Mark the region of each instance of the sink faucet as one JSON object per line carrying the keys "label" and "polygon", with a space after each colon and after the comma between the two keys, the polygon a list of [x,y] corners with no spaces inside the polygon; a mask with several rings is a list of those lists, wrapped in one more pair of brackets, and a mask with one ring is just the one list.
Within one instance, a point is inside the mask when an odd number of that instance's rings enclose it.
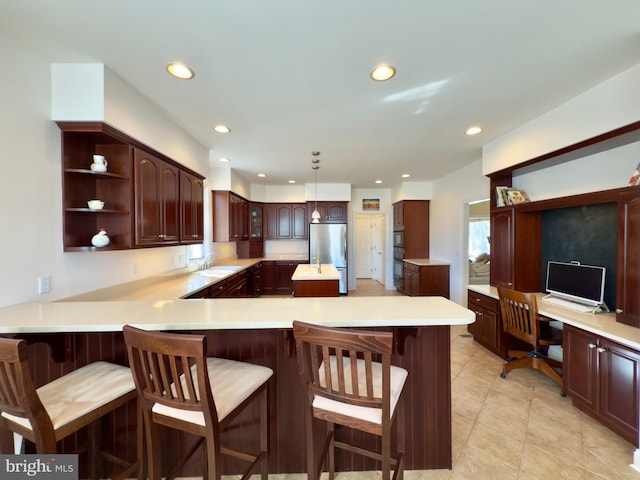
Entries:
{"label": "sink faucet", "polygon": [[318,274],[321,274],[321,265],[320,260],[318,256],[314,256],[313,258],[312,256],[312,260],[316,260],[316,267]]}
{"label": "sink faucet", "polygon": [[212,266],[214,265],[214,260],[215,256],[219,256],[221,255],[216,252],[211,252],[204,257],[200,265],[200,270],[206,270]]}

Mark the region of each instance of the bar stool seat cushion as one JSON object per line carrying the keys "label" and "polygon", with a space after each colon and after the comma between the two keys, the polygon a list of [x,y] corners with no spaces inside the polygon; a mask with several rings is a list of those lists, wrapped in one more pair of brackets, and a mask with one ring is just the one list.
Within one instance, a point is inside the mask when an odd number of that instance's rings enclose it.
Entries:
{"label": "bar stool seat cushion", "polygon": [[[55,431],[126,394],[135,390],[135,384],[129,368],[111,363],[98,361],[79,368],[37,389],[38,396],[50,417]],[[3,411],[2,416],[30,430],[31,426],[28,419],[15,416]]]}
{"label": "bar stool seat cushion", "polygon": [[[313,400],[313,407],[378,424],[382,424],[382,409],[352,405],[316,395]],[[408,374],[407,370],[393,365],[390,368],[390,414],[392,417]],[[377,398],[382,396],[382,365],[377,362],[372,362],[372,373],[374,394]],[[358,392],[366,392],[366,385],[365,362],[361,359],[357,359],[358,377]],[[351,364],[345,360],[344,367],[345,391],[349,394],[353,394],[353,388],[351,378]],[[332,373],[333,389],[338,390],[337,358],[333,355],[330,359],[330,366]],[[324,362],[322,362],[319,369],[321,386],[326,386],[324,378]]]}
{"label": "bar stool seat cushion", "polygon": [[[216,407],[219,423],[272,376],[273,372],[270,368],[249,363],[213,357],[206,358],[209,378]],[[190,411],[163,405],[156,403],[152,408],[153,413],[176,418],[205,427],[205,420],[202,412]],[[196,366],[194,365],[191,369],[195,374]],[[186,391],[186,384],[183,380],[183,385]],[[196,392],[199,400],[199,394]]]}

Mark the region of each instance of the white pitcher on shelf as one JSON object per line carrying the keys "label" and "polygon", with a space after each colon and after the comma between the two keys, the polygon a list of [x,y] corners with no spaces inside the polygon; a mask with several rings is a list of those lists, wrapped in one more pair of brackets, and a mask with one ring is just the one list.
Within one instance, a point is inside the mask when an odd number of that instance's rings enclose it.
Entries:
{"label": "white pitcher on shelf", "polygon": [[90,167],[92,171],[99,172],[106,172],[108,163],[104,156],[95,154],[93,156],[93,162]]}

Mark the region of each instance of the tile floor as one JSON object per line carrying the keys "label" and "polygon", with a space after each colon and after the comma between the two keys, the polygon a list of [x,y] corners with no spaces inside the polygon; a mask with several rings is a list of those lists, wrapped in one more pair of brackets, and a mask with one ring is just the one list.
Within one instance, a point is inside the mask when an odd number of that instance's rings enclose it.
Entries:
{"label": "tile floor", "polygon": [[[522,369],[511,372],[507,379],[500,378],[502,360],[474,342],[466,332],[466,327],[452,327],[451,337],[453,470],[406,471],[406,480],[529,480],[539,479],[568,480],[640,480],[640,474],[629,467],[635,447],[573,407],[569,397],[562,398],[555,383],[537,371]],[[336,480],[377,480],[381,478],[380,472],[353,472],[336,474]],[[270,480],[306,480],[305,474],[270,475]],[[377,286],[365,280],[354,294],[372,294]],[[240,477],[228,476],[224,480],[234,480]]]}

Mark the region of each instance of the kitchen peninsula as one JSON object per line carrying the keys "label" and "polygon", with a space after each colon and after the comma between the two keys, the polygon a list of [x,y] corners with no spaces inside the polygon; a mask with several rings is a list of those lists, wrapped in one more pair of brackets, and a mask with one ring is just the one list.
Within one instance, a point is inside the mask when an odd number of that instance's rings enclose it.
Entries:
{"label": "kitchen peninsula", "polygon": [[[317,298],[262,297],[251,299],[221,299],[133,301],[84,301],[20,304],[0,309],[0,334],[18,336],[31,340],[30,355],[40,365],[49,364],[49,368],[37,368],[37,383],[41,384],[71,369],[99,359],[106,359],[126,365],[126,355],[121,331],[124,323],[153,330],[191,332],[207,335],[209,354],[267,365],[276,372],[270,387],[271,450],[269,472],[287,473],[304,471],[304,433],[300,426],[303,415],[303,390],[298,377],[291,327],[293,319],[332,326],[392,329],[395,335],[395,351],[392,362],[409,370],[401,413],[398,419],[399,432],[404,437],[406,469],[446,469],[452,466],[451,424],[450,325],[468,324],[474,321],[474,313],[442,297],[351,297]],[[119,426],[128,433],[120,437],[114,448],[134,451],[135,439],[134,409],[130,407],[126,414],[118,418]],[[232,438],[241,445],[251,442],[253,425],[248,417]],[[344,470],[374,469],[373,463],[353,463],[350,458],[340,457],[337,464]],[[36,342],[41,339],[43,334],[53,349]],[[175,447],[165,452],[168,459],[173,459]],[[195,461],[189,468],[198,473],[199,464]],[[61,362],[51,360],[57,354]],[[227,471],[233,471],[233,465],[227,465]]]}

